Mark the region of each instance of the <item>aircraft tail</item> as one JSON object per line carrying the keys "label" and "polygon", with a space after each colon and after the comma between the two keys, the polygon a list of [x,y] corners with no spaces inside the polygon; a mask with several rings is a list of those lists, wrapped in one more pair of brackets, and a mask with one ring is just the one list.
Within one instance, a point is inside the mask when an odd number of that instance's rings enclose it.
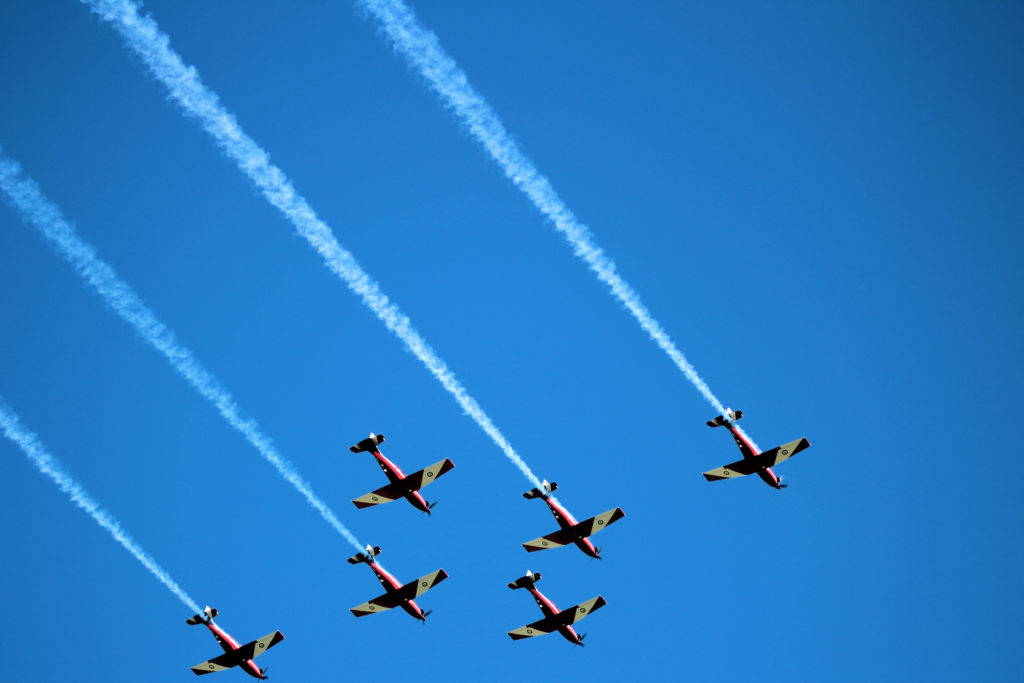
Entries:
{"label": "aircraft tail", "polygon": [[347,560],[350,564],[369,563],[373,562],[373,558],[381,553],[381,547],[372,547],[368,544],[366,547],[366,551],[358,553]]}
{"label": "aircraft tail", "polygon": [[197,614],[186,620],[186,623],[190,625],[207,624],[211,623],[214,617],[216,617],[219,613],[217,609],[206,606],[203,613]]}
{"label": "aircraft tail", "polygon": [[385,440],[384,435],[371,433],[369,437],[350,447],[350,452],[357,453],[367,451],[377,451],[377,446]]}
{"label": "aircraft tail", "polygon": [[510,589],[528,588],[532,587],[535,583],[541,579],[541,574],[532,572],[527,569],[527,574],[524,576],[517,579],[514,582],[507,584]]}
{"label": "aircraft tail", "polygon": [[523,497],[527,499],[539,498],[547,498],[550,493],[557,489],[557,484],[555,481],[550,483],[545,480],[543,480],[541,489],[535,488],[528,491],[523,494]]}
{"label": "aircraft tail", "polygon": [[724,426],[730,423],[735,422],[742,418],[743,412],[739,410],[733,411],[727,407],[725,415],[720,415],[709,421],[706,424],[710,427]]}

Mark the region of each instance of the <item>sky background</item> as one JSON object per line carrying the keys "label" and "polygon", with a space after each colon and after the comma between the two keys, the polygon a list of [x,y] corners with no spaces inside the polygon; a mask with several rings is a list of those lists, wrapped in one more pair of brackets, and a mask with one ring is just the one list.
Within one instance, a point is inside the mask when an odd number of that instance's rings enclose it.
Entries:
{"label": "sky background", "polygon": [[[1014,433],[1020,414],[1024,157],[1024,9],[1017,3],[760,3],[418,2],[412,7],[457,62],[722,401],[745,412],[742,427],[765,449],[806,435],[813,447],[777,468],[791,487],[777,493],[754,478],[709,484],[699,474],[739,457],[728,434],[703,425],[715,413],[358,10],[349,3],[149,2],[145,5],[184,57],[419,329],[538,475],[559,482],[559,498],[579,520],[620,505],[627,517],[595,538],[606,559],[594,562],[572,547],[527,555],[519,544],[557,528],[543,503],[520,498],[531,484],[175,104],[107,27],[76,1],[0,3],[0,145],[238,400],[361,542],[383,546],[382,564],[406,582],[443,566],[452,577],[419,600],[433,615],[421,626],[399,610],[356,621],[347,609],[381,593],[369,570],[344,563],[354,550],[6,205],[0,208],[0,394],[73,474],[196,601],[219,608],[218,623],[242,643],[280,628],[288,639],[259,661],[277,681],[372,680],[666,680],[1019,680],[1024,549],[1019,488],[1024,466]],[[189,667],[220,653],[209,633],[184,625],[190,612],[4,439],[0,444],[4,675],[11,680],[186,681]],[[382,451],[408,472],[449,456],[457,468],[425,491],[438,505],[430,518],[403,502],[357,511],[349,500],[386,483],[371,457],[346,450],[372,430],[388,436]],[[504,633],[541,617],[528,594],[504,587],[528,568],[545,574],[538,587],[561,608],[601,594],[609,605],[581,624],[588,647],[575,649],[557,635],[513,643]],[[249,680],[235,670],[217,680]]]}

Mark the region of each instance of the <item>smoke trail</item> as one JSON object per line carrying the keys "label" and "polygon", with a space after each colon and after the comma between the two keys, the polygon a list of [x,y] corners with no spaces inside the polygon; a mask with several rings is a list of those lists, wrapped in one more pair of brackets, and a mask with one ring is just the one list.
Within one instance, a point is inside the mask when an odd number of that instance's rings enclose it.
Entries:
{"label": "smoke trail", "polygon": [[137,5],[129,0],[81,0],[120,33],[130,47],[189,115],[196,117],[229,158],[234,161],[269,202],[279,209],[324,259],[329,269],[342,279],[427,368],[469,415],[533,484],[540,488],[541,483],[475,400],[460,383],[453,373],[413,327],[410,321],[361,267],[352,254],[342,247],[326,224],[318,218],[310,205],[296,190],[283,171],[271,163],[267,152],[243,132],[233,116],[221,104],[216,94],[203,85],[195,68],[185,65],[179,55],[169,46],[169,38],[150,16],[139,16]]}
{"label": "smoke trail", "polygon": [[76,505],[87,513],[187,606],[197,613],[200,609],[195,602],[122,528],[120,524],[108,511],[101,507],[46,449],[35,434],[24,428],[18,417],[0,396],[0,425],[6,437],[20,447],[42,473],[50,477],[63,492],[67,494]]}
{"label": "smoke trail", "polygon": [[181,345],[168,327],[164,325],[112,268],[98,257],[93,247],[80,238],[55,205],[43,196],[35,182],[24,176],[18,163],[5,157],[0,147],[0,189],[16,209],[47,238],[81,275],[123,319],[133,326],[140,336],[165,356],[172,366],[194,389],[215,406],[225,420],[245,437],[280,474],[293,485],[335,530],[359,550],[363,547],[349,530],[341,524],[331,509],[317,496],[291,463],[278,453],[269,437],[262,433],[255,420],[243,417],[232,396],[211,373],[207,371],[188,349]]}
{"label": "smoke trail", "polygon": [[549,181],[522,152],[509,135],[495,112],[486,101],[470,84],[467,76],[442,47],[436,34],[419,25],[412,10],[400,0],[358,0],[358,4],[375,16],[396,48],[457,115],[470,132],[498,164],[507,176],[554,225],[570,244],[574,251],[632,314],[642,327],[713,407],[722,415],[725,411],[723,405],[642,302],[638,294],[616,271],[614,263],[595,242],[589,228],[579,222],[571,211],[555,192]]}

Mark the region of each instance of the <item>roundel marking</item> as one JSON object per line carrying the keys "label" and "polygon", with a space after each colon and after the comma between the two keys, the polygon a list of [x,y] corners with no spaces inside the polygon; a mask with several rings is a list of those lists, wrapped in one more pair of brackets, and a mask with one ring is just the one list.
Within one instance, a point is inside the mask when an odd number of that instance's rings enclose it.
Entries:
{"label": "roundel marking", "polygon": [[545,546],[549,545],[548,544],[548,542],[546,541],[542,541],[542,545]]}
{"label": "roundel marking", "polygon": [[375,610],[375,606],[371,604],[371,605],[368,606],[368,608],[370,611],[374,611]]}
{"label": "roundel marking", "polygon": [[429,471],[426,474],[427,477],[430,478],[434,476],[434,473]]}
{"label": "roundel marking", "polygon": [[426,587],[428,586],[428,582],[424,581],[422,581],[421,584],[422,587]]}
{"label": "roundel marking", "polygon": [[598,521],[597,519],[597,525],[600,526],[604,524],[604,520],[599,519]]}
{"label": "roundel marking", "polygon": [[585,607],[580,607],[579,610],[580,613],[583,614],[587,611]]}
{"label": "roundel marking", "polygon": [[210,664],[208,668],[211,670],[213,670],[215,669],[215,665],[211,664]]}
{"label": "roundel marking", "polygon": [[378,501],[378,497],[376,496],[374,496],[370,499],[375,502]]}
{"label": "roundel marking", "polygon": [[789,453],[788,449],[782,449],[781,452],[782,455],[788,455]]}
{"label": "roundel marking", "polygon": [[532,629],[528,629],[527,628],[526,633],[531,635],[533,634],[533,630]]}
{"label": "roundel marking", "polygon": [[262,649],[265,647],[265,644],[261,642],[259,642],[258,645],[259,648]]}
{"label": "roundel marking", "polygon": [[722,471],[724,475],[729,475],[730,473],[730,471],[726,469]]}

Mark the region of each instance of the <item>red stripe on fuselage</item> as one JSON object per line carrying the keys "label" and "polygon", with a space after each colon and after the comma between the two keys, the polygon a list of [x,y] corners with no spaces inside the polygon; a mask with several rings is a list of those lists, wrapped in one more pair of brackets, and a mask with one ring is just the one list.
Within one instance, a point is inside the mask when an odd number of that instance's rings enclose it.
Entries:
{"label": "red stripe on fuselage", "polygon": [[751,445],[735,427],[730,423],[728,423],[728,428],[736,440],[743,456],[748,459],[759,455],[759,451]]}
{"label": "red stripe on fuselage", "polygon": [[563,507],[549,498],[545,498],[545,501],[549,507],[558,522],[563,529],[568,529],[577,524],[577,522],[573,516]]}
{"label": "red stripe on fuselage", "polygon": [[560,611],[554,603],[548,599],[538,590],[536,588],[531,586],[529,589],[545,617],[551,617],[560,613]]}
{"label": "red stripe on fuselage", "polygon": [[379,580],[388,592],[392,592],[401,588],[402,584],[398,580],[385,570],[379,567],[375,562],[371,561],[367,563],[374,572]]}
{"label": "red stripe on fuselage", "polygon": [[230,652],[239,648],[239,644],[228,634],[213,622],[210,622],[206,624],[210,630],[215,636],[226,652]]}
{"label": "red stripe on fuselage", "polygon": [[395,476],[400,480],[405,478],[406,476],[400,468],[389,460],[378,451],[372,451],[372,455],[377,459],[379,464],[384,468],[386,472],[389,472]]}

